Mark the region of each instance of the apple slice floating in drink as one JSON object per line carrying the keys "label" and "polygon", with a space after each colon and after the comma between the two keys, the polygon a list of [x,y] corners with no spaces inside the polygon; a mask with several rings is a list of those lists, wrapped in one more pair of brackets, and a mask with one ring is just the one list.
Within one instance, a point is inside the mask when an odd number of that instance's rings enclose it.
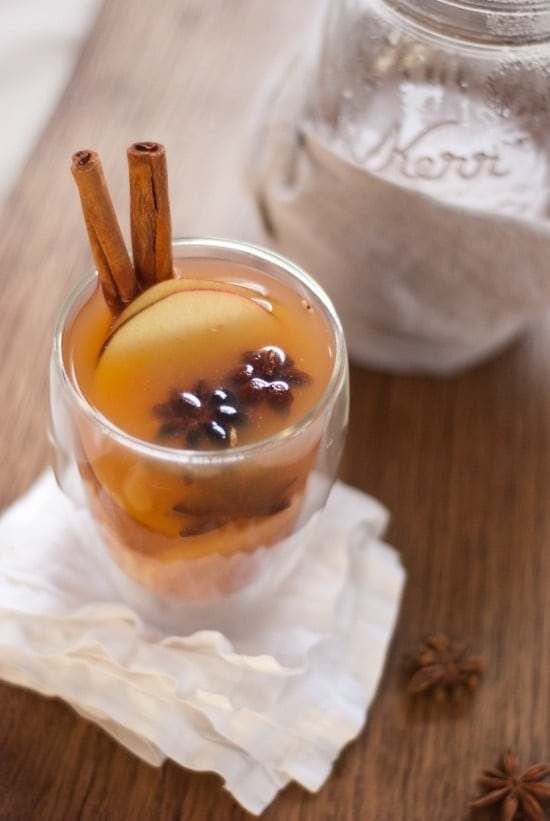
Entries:
{"label": "apple slice floating in drink", "polygon": [[107,342],[99,362],[97,373],[106,368],[111,368],[118,359],[131,356],[136,349],[142,353],[145,348],[153,348],[159,352],[167,346],[176,346],[181,339],[186,352],[197,343],[204,345],[204,335],[208,333],[230,332],[237,327],[244,331],[252,324],[264,323],[266,308],[250,298],[231,291],[204,288],[200,290],[177,290],[134,312],[130,318],[121,322]]}
{"label": "apple slice floating in drink", "polygon": [[155,438],[156,418],[150,413],[155,404],[165,401],[171,390],[189,389],[208,374],[221,377],[229,368],[228,357],[232,350],[261,346],[280,323],[268,302],[244,287],[227,283],[186,280],[167,280],[143,292],[118,318],[103,346],[94,375],[92,388],[95,405],[107,416],[134,435]]}
{"label": "apple slice floating in drink", "polygon": [[[115,321],[104,344],[105,348],[111,338],[118,330],[122,326],[135,316],[155,304],[175,294],[185,291],[207,290],[226,291],[243,296],[250,300],[251,292],[246,287],[231,283],[218,282],[212,283],[205,280],[190,278],[174,278],[160,282],[144,291],[128,305]],[[266,310],[271,311],[271,304],[259,294],[253,296],[255,302],[263,306]]]}

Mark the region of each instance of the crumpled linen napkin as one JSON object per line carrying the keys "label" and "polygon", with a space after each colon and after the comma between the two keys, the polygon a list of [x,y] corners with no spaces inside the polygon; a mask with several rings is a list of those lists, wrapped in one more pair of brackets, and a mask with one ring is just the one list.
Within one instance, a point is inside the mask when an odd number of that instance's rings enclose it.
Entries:
{"label": "crumpled linen napkin", "polygon": [[222,629],[199,628],[210,606],[172,605],[169,624],[177,617],[178,631],[163,628],[164,604],[150,599],[144,609],[127,604],[125,582],[103,550],[89,513],[74,506],[59,490],[49,470],[0,519],[0,678],[51,696],[59,696],[147,762],[159,766],[167,756],[187,768],[219,772],[235,799],[251,813],[259,814],[291,779],[313,792],[321,787],[342,747],[360,732],[377,688],[398,613],[405,574],[396,551],[381,541],[388,514],[377,501],[339,482],[332,491],[317,537],[307,548],[299,564],[272,596],[229,601],[230,617]]}

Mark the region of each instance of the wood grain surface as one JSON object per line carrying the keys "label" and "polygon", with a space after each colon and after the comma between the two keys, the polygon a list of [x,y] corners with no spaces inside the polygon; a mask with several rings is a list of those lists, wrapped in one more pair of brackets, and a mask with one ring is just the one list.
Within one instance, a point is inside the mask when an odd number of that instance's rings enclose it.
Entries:
{"label": "wood grain surface", "polygon": [[[481,767],[491,765],[505,746],[515,747],[525,765],[550,758],[550,327],[544,318],[520,342],[489,363],[450,380],[391,376],[353,368],[350,436],[340,475],[347,481],[379,498],[393,513],[388,539],[400,550],[409,575],[401,615],[380,689],[363,732],[341,755],[327,784],[314,796],[292,785],[263,814],[270,821],[454,821],[469,818],[468,801],[477,794],[475,779]],[[271,78],[304,40],[325,5],[321,0],[164,0],[107,0],[69,86],[0,215],[0,314],[2,422],[0,444],[0,507],[7,505],[30,484],[49,459],[45,427],[49,344],[55,315],[65,294],[91,263],[69,164],[76,148],[99,150],[123,225],[127,225],[126,147],[136,140],[157,140],[166,144],[169,160],[174,227],[178,233],[222,235],[265,241],[244,179],[252,122]],[[0,820],[7,821],[221,819],[235,821],[249,817],[224,790],[217,776],[189,772],[169,762],[159,769],[147,766],[61,702],[0,683]],[[424,633],[440,629],[465,638],[487,660],[487,674],[474,700],[461,706],[437,708],[411,702],[404,696],[400,658]]]}

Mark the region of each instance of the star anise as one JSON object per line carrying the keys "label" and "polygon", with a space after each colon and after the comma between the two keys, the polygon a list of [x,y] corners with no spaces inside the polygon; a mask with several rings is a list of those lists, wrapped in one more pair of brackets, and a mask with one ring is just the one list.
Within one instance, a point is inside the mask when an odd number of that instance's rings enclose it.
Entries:
{"label": "star anise", "polygon": [[407,671],[409,676],[408,691],[411,695],[429,694],[441,701],[448,697],[457,699],[466,692],[475,690],[484,671],[484,661],[478,656],[470,655],[465,645],[442,634],[434,634],[425,638],[415,653],[408,656],[406,660]]}
{"label": "star anise", "polygon": [[546,764],[536,764],[520,773],[518,758],[510,749],[502,755],[500,768],[485,769],[478,780],[481,787],[486,790],[485,794],[470,804],[472,809],[480,809],[488,807],[500,808],[500,821],[512,821],[516,819],[525,819],[525,821],[542,821],[546,817],[540,802],[550,800],[550,783],[542,783],[550,774],[550,766]]}
{"label": "star anise", "polygon": [[238,388],[241,396],[248,402],[259,402],[265,400],[272,406],[281,409],[288,407],[293,400],[291,386],[303,385],[309,380],[309,376],[295,367],[294,360],[285,353],[281,348],[274,346],[267,346],[255,351],[249,351],[243,354],[241,366],[231,373],[231,380]]}
{"label": "star anise", "polygon": [[244,422],[245,418],[237,406],[236,399],[233,394],[222,387],[212,389],[201,379],[191,391],[183,391],[173,390],[166,402],[156,405],[153,409],[154,414],[163,421],[158,432],[160,439],[173,439],[187,447],[195,448],[205,439],[221,445],[232,445],[236,443],[236,427]]}
{"label": "star anise", "polygon": [[173,513],[182,514],[188,519],[179,534],[183,536],[195,535],[219,528],[234,520],[267,516],[281,512],[291,505],[293,494],[296,490],[297,476],[274,477],[271,470],[259,470],[252,476],[239,477],[235,474],[217,477],[208,487],[201,487],[198,496],[190,489],[184,499],[173,507]]}

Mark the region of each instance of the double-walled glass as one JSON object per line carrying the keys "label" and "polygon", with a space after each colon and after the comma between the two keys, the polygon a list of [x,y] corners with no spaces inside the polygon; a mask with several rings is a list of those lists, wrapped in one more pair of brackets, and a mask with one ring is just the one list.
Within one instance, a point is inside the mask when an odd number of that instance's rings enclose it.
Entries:
{"label": "double-walled glass", "polygon": [[75,375],[68,337],[76,316],[98,287],[96,273],[89,276],[73,290],[61,311],[55,332],[51,364],[51,438],[54,445],[54,470],[61,488],[78,504],[87,506],[114,561],[132,581],[160,596],[180,601],[203,600],[226,595],[261,582],[276,583],[288,573],[309,541],[336,474],[345,437],[348,409],[348,376],[345,344],[340,322],[327,296],[313,279],[287,259],[256,246],[228,240],[186,239],[174,241],[175,260],[215,260],[249,266],[248,270],[272,277],[288,286],[319,314],[328,332],[332,369],[324,394],[297,421],[267,439],[224,449],[191,450],[171,447],[136,438],[115,425],[87,400]]}

